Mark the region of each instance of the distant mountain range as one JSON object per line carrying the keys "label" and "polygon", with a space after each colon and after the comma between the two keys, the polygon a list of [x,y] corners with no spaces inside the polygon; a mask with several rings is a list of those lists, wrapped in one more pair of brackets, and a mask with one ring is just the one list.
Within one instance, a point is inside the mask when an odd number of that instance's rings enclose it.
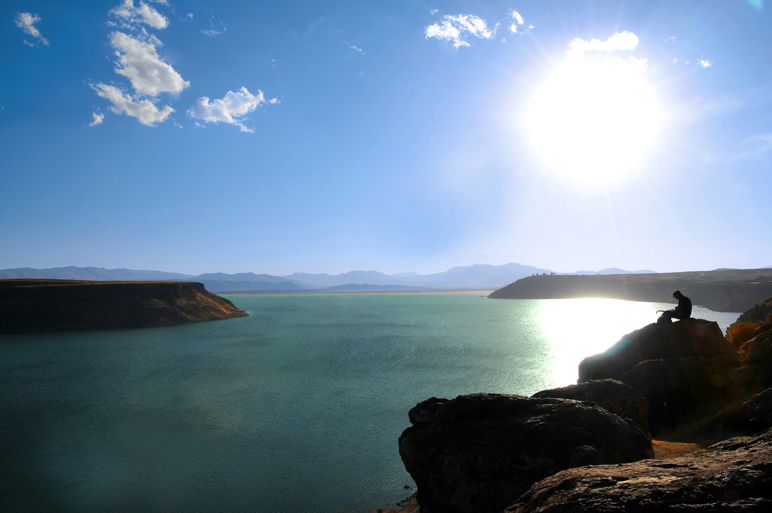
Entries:
{"label": "distant mountain range", "polygon": [[[550,270],[513,263],[498,266],[481,264],[452,268],[445,272],[422,275],[415,273],[398,273],[390,275],[376,271],[353,271],[336,275],[297,273],[286,276],[275,276],[266,274],[244,273],[231,274],[213,273],[194,275],[156,271],[121,269],[109,269],[93,267],[65,267],[49,269],[20,268],[0,270],[0,279],[27,278],[109,281],[129,281],[148,280],[201,282],[211,292],[256,292],[346,291],[455,290],[498,289],[524,277],[536,274],[552,274]],[[579,271],[569,274],[632,274],[653,273],[653,271],[629,271],[613,268],[599,271]]]}

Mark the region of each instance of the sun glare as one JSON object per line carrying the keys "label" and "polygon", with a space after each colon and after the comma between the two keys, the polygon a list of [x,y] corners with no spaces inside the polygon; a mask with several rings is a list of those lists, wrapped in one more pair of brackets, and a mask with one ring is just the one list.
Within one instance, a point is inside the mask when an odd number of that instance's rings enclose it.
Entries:
{"label": "sun glare", "polygon": [[635,174],[647,151],[652,147],[659,130],[660,113],[651,88],[644,79],[645,62],[633,59],[625,60],[610,57],[593,58],[582,56],[575,58],[567,58],[537,90],[526,115],[526,122],[533,146],[549,167],[562,177],[585,183],[612,182]]}

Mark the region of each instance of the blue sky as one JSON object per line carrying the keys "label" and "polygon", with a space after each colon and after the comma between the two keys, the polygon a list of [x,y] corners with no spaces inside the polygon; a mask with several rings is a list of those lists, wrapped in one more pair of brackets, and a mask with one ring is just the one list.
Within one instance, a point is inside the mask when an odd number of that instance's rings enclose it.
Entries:
{"label": "blue sky", "polygon": [[0,268],[76,266],[120,267],[184,272],[333,273],[355,270],[438,272],[456,265],[520,263],[561,271],[613,267],[675,271],[772,266],[772,32],[771,3],[760,0],[684,1],[335,1],[95,1],[67,2],[6,0],[2,5],[0,108]]}

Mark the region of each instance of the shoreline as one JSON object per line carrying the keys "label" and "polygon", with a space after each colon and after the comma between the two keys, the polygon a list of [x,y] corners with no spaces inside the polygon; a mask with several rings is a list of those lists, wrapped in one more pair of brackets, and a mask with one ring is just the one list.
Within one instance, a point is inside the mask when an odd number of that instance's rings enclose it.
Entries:
{"label": "shoreline", "polygon": [[252,293],[241,291],[235,291],[233,292],[221,291],[214,293],[223,296],[279,296],[302,295],[344,295],[348,294],[361,295],[479,295],[482,297],[486,297],[494,291],[491,289],[478,289],[476,290],[432,290],[410,291],[381,291],[377,290],[365,291],[313,291],[291,292],[258,292]]}

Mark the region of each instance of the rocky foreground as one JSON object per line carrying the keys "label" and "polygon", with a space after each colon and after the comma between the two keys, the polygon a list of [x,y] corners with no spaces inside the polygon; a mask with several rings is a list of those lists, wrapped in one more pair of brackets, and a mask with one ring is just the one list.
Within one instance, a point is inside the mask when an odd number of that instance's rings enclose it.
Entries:
{"label": "rocky foreground", "polygon": [[[411,425],[399,438],[400,456],[418,487],[416,498],[422,513],[628,512],[669,511],[716,512],[741,511],[772,511],[772,349],[772,325],[762,324],[754,338],[736,347],[726,340],[715,322],[693,319],[668,325],[653,324],[628,334],[604,353],[586,358],[580,365],[577,385],[539,392],[531,397],[493,394],[472,394],[449,400],[432,398],[419,404],[409,412]],[[710,445],[706,450],[667,460],[653,460],[652,435],[657,439]]]}
{"label": "rocky foreground", "polygon": [[0,332],[15,332],[70,329],[125,328],[159,326],[244,317],[248,314],[236,308],[230,301],[209,292],[200,283],[182,282],[110,282],[55,280],[0,280]]}

